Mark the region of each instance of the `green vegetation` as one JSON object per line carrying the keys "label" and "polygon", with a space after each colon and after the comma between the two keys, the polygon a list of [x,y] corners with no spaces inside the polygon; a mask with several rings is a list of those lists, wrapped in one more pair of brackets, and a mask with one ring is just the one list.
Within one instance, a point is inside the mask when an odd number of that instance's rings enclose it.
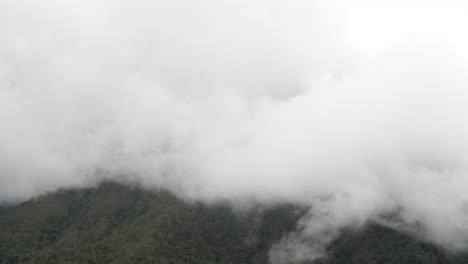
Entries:
{"label": "green vegetation", "polygon": [[[265,209],[254,208],[241,214],[235,214],[227,204],[208,205],[186,203],[165,191],[151,192],[114,183],[103,183],[97,188],[78,190],[63,190],[37,198],[22,204],[15,208],[6,210],[0,216],[0,264],[27,263],[110,263],[119,264],[124,263],[217,264],[268,263],[268,250],[286,234],[295,230],[297,221],[305,211],[291,205],[279,205],[273,208]],[[468,263],[468,258],[450,255],[435,247],[415,240],[405,235],[377,225],[370,225],[365,231],[348,231],[329,247],[330,256],[326,259],[320,260],[321,264],[378,263]]]}
{"label": "green vegetation", "polygon": [[458,255],[453,255],[433,245],[419,241],[407,235],[385,227],[375,224],[369,224],[364,230],[356,231],[345,231],[329,248],[329,257],[320,263],[333,264],[360,264],[364,263],[403,264],[409,263],[434,264],[443,264],[447,263],[456,264],[468,263],[468,256]]}
{"label": "green vegetation", "polygon": [[94,189],[61,191],[41,197],[25,203],[5,214],[0,216],[0,263],[174,263],[266,263],[268,248],[287,232],[292,230],[301,214],[292,206],[284,205],[261,212],[249,212],[240,216],[232,211],[229,206],[221,204],[210,206],[199,204],[187,204],[165,191],[151,192],[134,189],[113,183],[105,183]]}

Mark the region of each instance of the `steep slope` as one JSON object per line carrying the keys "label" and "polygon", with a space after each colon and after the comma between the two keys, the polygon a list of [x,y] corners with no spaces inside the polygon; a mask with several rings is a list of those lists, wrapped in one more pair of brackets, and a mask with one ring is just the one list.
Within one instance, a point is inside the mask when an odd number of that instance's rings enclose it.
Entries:
{"label": "steep slope", "polygon": [[407,263],[437,264],[450,263],[456,264],[468,263],[468,256],[464,255],[455,255],[433,245],[419,241],[407,235],[388,228],[383,226],[370,223],[364,230],[356,231],[345,231],[329,248],[329,258],[320,263],[333,264],[351,264],[374,263],[396,264]]}
{"label": "steep slope", "polygon": [[[296,225],[304,210],[291,205],[281,205],[267,209],[255,208],[241,214],[234,213],[229,206],[224,204],[209,205],[185,203],[166,191],[151,192],[114,183],[103,183],[99,187],[81,190],[63,190],[31,200],[5,212],[0,217],[0,263],[174,263],[214,263],[268,263],[268,250],[286,234],[296,229]],[[346,232],[329,247],[329,258],[318,261],[326,264],[357,263],[468,263],[468,259],[457,256],[451,256],[440,249],[384,227],[370,224],[365,230]]]}
{"label": "steep slope", "polygon": [[200,204],[186,204],[166,191],[148,192],[112,183],[105,183],[94,189],[61,191],[32,200],[23,204],[0,217],[0,249],[1,263],[195,263],[265,263],[269,246],[293,228],[301,213],[296,208],[286,205],[256,213],[251,212],[239,217],[226,205],[205,206]]}

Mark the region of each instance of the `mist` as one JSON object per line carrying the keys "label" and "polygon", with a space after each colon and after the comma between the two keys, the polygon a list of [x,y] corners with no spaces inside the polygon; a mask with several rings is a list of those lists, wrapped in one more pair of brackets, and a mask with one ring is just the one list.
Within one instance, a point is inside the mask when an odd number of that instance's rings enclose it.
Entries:
{"label": "mist", "polygon": [[[301,232],[284,239],[271,253],[278,263],[284,258],[306,259],[321,256],[323,247],[343,227],[359,227],[370,221],[379,221],[395,228],[412,230],[425,239],[455,251],[468,249],[468,86],[467,55],[463,13],[468,10],[462,1],[419,1],[384,3],[380,6],[373,1],[188,1],[106,1],[51,1],[0,1],[0,202],[22,201],[58,188],[91,186],[104,179],[126,180],[150,188],[168,188],[186,200],[264,203],[290,202],[310,206],[311,210],[301,223]],[[398,222],[388,222],[387,214],[398,214]]]}

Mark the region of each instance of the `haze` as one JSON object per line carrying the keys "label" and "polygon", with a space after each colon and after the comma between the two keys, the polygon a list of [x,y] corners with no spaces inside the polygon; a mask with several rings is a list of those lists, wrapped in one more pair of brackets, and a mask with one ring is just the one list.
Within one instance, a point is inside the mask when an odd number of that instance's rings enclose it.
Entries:
{"label": "haze", "polygon": [[[303,204],[312,207],[299,238],[286,238],[273,254],[292,254],[299,259],[316,255],[325,238],[313,252],[302,251],[297,245],[311,236],[333,234],[343,227],[362,225],[370,220],[386,222],[385,214],[397,213],[399,221],[386,224],[405,229],[417,225],[424,238],[453,250],[465,250],[468,246],[468,98],[466,18],[467,5],[462,1],[347,1],[142,1],[51,1],[0,1],[0,202],[21,201],[58,188],[89,186],[103,179],[119,179],[152,188],[168,188],[186,199],[210,202],[224,200],[242,204],[288,202]],[[287,249],[292,245],[299,249],[292,253]]]}

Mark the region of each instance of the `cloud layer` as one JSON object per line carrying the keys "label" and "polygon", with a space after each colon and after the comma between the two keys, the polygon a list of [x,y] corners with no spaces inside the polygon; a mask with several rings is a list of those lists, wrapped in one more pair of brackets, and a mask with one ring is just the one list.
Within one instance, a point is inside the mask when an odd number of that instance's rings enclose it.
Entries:
{"label": "cloud layer", "polygon": [[[61,187],[90,185],[103,178],[126,178],[154,188],[169,188],[186,198],[213,201],[221,199],[265,202],[287,201],[309,205],[313,210],[304,221],[303,236],[307,237],[333,233],[343,227],[361,225],[370,220],[382,220],[383,215],[397,211],[403,225],[419,225],[427,239],[456,250],[468,247],[468,130],[468,100],[466,59],[457,23],[442,24],[435,33],[422,30],[424,23],[413,23],[412,32],[401,30],[401,26],[381,22],[382,28],[395,28],[385,43],[371,43],[375,28],[366,32],[361,20],[352,20],[370,3],[363,1],[341,3],[337,1],[105,1],[16,1],[0,2],[0,201],[22,200]],[[415,4],[411,19],[463,8],[452,1],[446,9],[428,8],[443,4],[434,1],[427,5]],[[297,251],[290,256],[311,257],[306,253]]]}

